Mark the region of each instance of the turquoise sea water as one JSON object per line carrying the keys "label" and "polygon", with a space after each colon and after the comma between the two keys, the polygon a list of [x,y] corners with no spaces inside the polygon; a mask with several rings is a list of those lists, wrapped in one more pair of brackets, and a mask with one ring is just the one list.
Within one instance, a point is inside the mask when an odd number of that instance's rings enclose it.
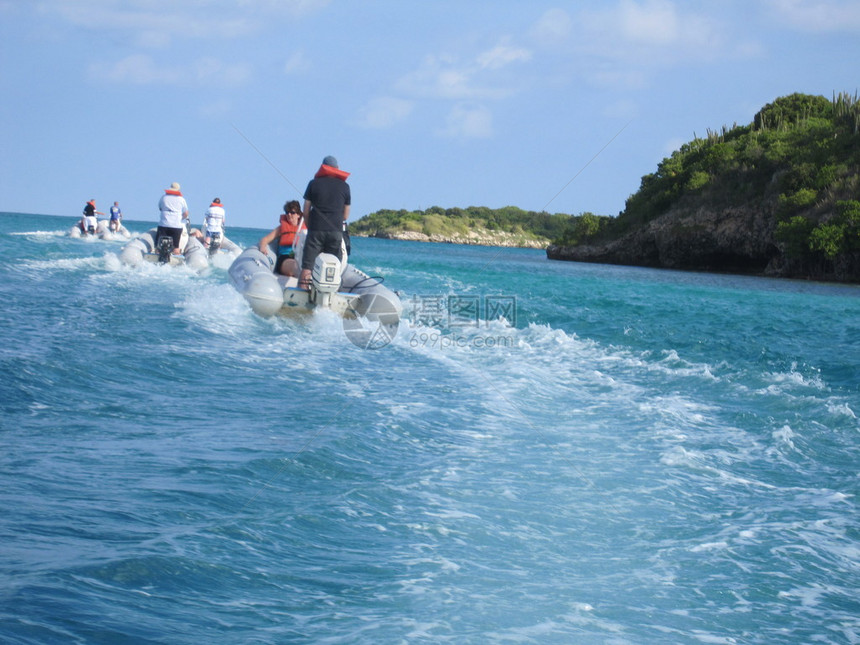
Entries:
{"label": "turquoise sea water", "polygon": [[[352,262],[401,292],[406,314],[392,343],[374,351],[349,343],[340,320],[323,314],[304,320],[258,319],[229,284],[224,262],[203,276],[164,266],[123,267],[116,258],[123,243],[69,239],[64,234],[76,219],[2,213],[0,220],[0,442],[0,643],[860,643],[860,419],[860,291],[859,287],[546,261],[542,251],[354,239]],[[265,231],[232,228],[227,234],[243,247],[254,243]],[[131,231],[144,232],[152,223],[127,222]]]}

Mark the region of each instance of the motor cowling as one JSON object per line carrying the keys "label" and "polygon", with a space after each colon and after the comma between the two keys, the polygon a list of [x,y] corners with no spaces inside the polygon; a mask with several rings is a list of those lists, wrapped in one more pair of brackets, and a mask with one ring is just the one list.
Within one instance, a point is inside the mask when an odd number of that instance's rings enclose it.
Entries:
{"label": "motor cowling", "polygon": [[314,290],[320,293],[334,293],[339,290],[341,282],[341,263],[336,256],[326,253],[320,253],[316,259],[312,271],[312,283]]}
{"label": "motor cowling", "polygon": [[208,249],[210,256],[215,255],[220,248],[221,244],[221,232],[213,232],[210,237],[210,241]]}
{"label": "motor cowling", "polygon": [[322,253],[317,256],[312,270],[310,299],[317,307],[330,307],[334,294],[340,289],[342,268],[341,263],[336,256],[326,253]]}

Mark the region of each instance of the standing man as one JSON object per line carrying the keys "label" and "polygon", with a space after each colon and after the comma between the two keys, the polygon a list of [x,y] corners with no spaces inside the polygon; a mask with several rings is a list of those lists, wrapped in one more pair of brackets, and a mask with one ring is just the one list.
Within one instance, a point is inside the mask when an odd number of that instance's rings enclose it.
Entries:
{"label": "standing man", "polygon": [[321,167],[309,183],[304,194],[303,216],[308,230],[302,257],[302,268],[299,284],[299,288],[309,288],[312,269],[317,256],[321,253],[330,253],[342,261],[343,227],[349,216],[351,200],[350,188],[346,181],[349,174],[338,169],[338,161],[331,155],[324,157]]}
{"label": "standing man", "polygon": [[181,192],[179,183],[173,182],[159,201],[160,219],[156,234],[156,246],[162,237],[170,237],[173,242],[173,254],[181,254],[180,246],[182,234],[185,227],[183,220],[190,219],[187,203]]}
{"label": "standing man", "polygon": [[109,230],[113,232],[119,231],[121,226],[122,214],[117,202],[116,200],[109,210],[110,213]]}
{"label": "standing man", "polygon": [[206,248],[209,248],[212,236],[217,233],[219,236],[223,236],[226,219],[226,213],[220,199],[216,197],[210,205],[205,214],[204,219],[204,225],[205,233],[204,244]]}
{"label": "standing man", "polygon": [[104,215],[104,213],[96,210],[96,202],[94,198],[87,202],[83,210],[82,218],[79,224],[83,234],[96,234],[98,222],[97,219],[97,215]]}

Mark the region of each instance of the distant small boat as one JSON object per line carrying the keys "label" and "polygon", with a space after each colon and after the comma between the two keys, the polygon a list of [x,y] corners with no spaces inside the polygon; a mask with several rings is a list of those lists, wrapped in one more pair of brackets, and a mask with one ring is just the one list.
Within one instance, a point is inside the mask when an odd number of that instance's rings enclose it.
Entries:
{"label": "distant small boat", "polygon": [[[68,236],[73,238],[94,237],[105,240],[114,240],[122,238],[127,239],[131,238],[131,234],[119,221],[118,228],[114,231],[110,230],[109,220],[98,220],[93,216],[89,216],[84,218],[68,230]],[[87,224],[86,231],[83,227],[83,223],[86,219]]]}
{"label": "distant small boat", "polygon": [[235,256],[239,254],[242,250],[239,246],[229,239],[221,232],[211,233],[209,246],[205,246],[205,237],[203,232],[193,227],[190,231],[191,235],[204,242],[204,247],[206,248],[210,258],[217,255],[224,255]]}

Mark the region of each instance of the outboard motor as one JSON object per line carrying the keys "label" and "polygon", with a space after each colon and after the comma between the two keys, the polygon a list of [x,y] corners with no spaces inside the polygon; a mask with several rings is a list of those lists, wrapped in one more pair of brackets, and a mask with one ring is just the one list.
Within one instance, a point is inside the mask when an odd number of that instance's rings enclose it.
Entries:
{"label": "outboard motor", "polygon": [[341,263],[336,256],[326,253],[321,253],[317,256],[312,270],[311,301],[318,306],[326,307],[330,306],[332,295],[339,290],[341,282]]}
{"label": "outboard motor", "polygon": [[85,216],[86,227],[83,232],[91,235],[95,235],[97,227],[97,218],[94,216]]}
{"label": "outboard motor", "polygon": [[211,256],[215,255],[220,248],[221,244],[221,232],[212,232],[210,238],[209,249],[209,255]]}
{"label": "outboard motor", "polygon": [[163,264],[169,263],[173,248],[173,239],[168,236],[163,236],[158,239],[157,247],[158,259],[158,263]]}

